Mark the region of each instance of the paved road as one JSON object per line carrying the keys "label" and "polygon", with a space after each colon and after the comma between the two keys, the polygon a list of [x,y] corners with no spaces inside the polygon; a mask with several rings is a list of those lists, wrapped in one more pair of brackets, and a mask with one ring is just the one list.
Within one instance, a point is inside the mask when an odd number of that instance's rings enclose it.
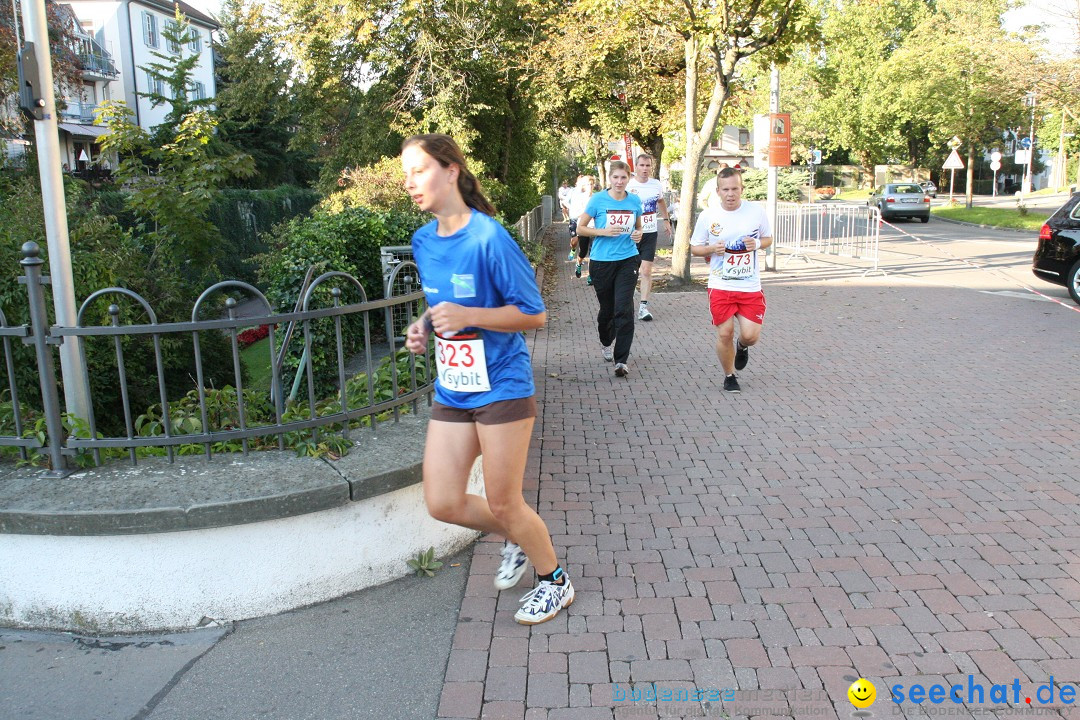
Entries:
{"label": "paved road", "polygon": [[[894,265],[893,274],[928,282],[939,282],[943,277],[957,283],[957,287],[966,287],[989,292],[1020,293],[1035,301],[1042,300],[1041,295],[1058,299],[1071,304],[1067,289],[1040,279],[1031,272],[1031,260],[1037,244],[1037,233],[990,229],[943,221],[933,216],[929,225],[905,220],[898,220],[882,228],[882,248],[884,261]],[[955,276],[956,263],[979,266],[983,272],[962,272]],[[905,233],[924,241],[912,240]],[[928,262],[937,266],[931,271]],[[1038,291],[1033,293],[1023,288]]]}

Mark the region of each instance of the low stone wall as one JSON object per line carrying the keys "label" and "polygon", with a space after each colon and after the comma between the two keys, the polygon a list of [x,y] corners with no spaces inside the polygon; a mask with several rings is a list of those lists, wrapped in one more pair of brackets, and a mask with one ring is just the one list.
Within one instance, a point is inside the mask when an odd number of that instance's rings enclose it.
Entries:
{"label": "low stone wall", "polygon": [[[11,471],[0,481],[0,625],[97,633],[140,632],[189,628],[212,621],[225,622],[261,616],[324,601],[408,574],[407,559],[432,546],[440,557],[454,552],[474,540],[478,533],[430,519],[424,506],[420,481],[427,408],[418,413],[355,435],[357,446],[338,461],[296,457],[292,452],[263,452],[242,456],[182,458],[171,464],[161,458],[142,461],[136,466],[119,464],[57,480],[41,480],[25,472]],[[479,460],[470,479],[470,492],[483,493]]]}

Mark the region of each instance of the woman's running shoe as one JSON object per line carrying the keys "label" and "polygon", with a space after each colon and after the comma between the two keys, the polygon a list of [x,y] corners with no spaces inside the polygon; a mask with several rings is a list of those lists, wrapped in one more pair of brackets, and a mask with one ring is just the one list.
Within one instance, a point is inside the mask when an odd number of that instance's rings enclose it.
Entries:
{"label": "woman's running shoe", "polygon": [[522,549],[516,544],[507,541],[502,550],[502,560],[494,579],[494,584],[497,589],[502,590],[513,587],[518,584],[528,567],[528,558]]}
{"label": "woman's running shoe", "polygon": [[575,591],[569,578],[564,576],[564,581],[562,585],[549,581],[541,581],[538,586],[521,598],[523,604],[513,618],[520,624],[531,625],[542,623],[554,618],[561,610],[571,605],[574,599]]}

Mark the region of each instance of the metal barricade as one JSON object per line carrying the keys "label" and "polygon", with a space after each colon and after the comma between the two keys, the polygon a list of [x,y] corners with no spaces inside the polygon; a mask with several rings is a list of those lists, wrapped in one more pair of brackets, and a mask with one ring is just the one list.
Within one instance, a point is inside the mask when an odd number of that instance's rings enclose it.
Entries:
{"label": "metal barricade", "polygon": [[872,266],[863,272],[863,276],[873,273],[886,274],[879,266],[880,232],[880,211],[875,207],[847,204],[812,204],[778,203],[776,227],[774,233],[777,248],[790,251],[785,265],[796,259],[810,262],[809,253],[832,255],[870,262]]}

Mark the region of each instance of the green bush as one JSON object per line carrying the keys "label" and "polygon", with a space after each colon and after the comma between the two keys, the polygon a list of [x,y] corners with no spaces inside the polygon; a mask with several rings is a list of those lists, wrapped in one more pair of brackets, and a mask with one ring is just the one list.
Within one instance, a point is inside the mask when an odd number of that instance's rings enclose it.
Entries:
{"label": "green bush", "polygon": [[[808,171],[792,169],[778,172],[777,192],[778,200],[788,202],[798,202],[801,197],[801,189],[809,184]],[[744,192],[743,197],[748,200],[757,201],[767,200],[767,181],[768,171],[764,169],[751,169],[743,173]]]}
{"label": "green bush", "polygon": [[[214,257],[220,277],[255,283],[256,271],[251,261],[255,256],[267,251],[268,247],[263,237],[274,225],[297,216],[306,216],[318,201],[318,194],[313,190],[288,186],[260,190],[228,189],[217,191],[208,213],[208,219],[221,233],[223,242],[215,249]],[[97,192],[94,197],[102,214],[114,216],[122,228],[133,229],[138,221],[135,214],[128,209],[126,192],[114,189]]]}
{"label": "green bush", "polygon": [[[427,220],[420,214],[374,211],[361,207],[351,207],[336,213],[317,211],[310,217],[296,218],[275,228],[267,239],[271,250],[257,258],[260,284],[272,304],[281,311],[291,311],[298,301],[304,277],[309,267],[316,266],[315,277],[330,271],[349,273],[361,283],[369,300],[382,299],[384,295],[380,246],[410,245],[412,233]],[[312,367],[318,393],[322,394],[334,386],[337,361],[333,319],[312,320]],[[343,349],[347,358],[363,349],[364,330],[363,317],[354,315],[342,322]],[[320,286],[309,308],[332,307],[331,288],[336,285],[342,289],[340,303],[345,304],[360,302],[359,293],[348,283],[336,281]],[[302,350],[302,328],[298,327],[285,361],[286,377],[291,377],[297,371]],[[384,314],[380,311],[368,314],[372,338],[379,338],[384,331]]]}
{"label": "green bush", "polygon": [[[121,286],[145,297],[161,322],[188,320],[198,290],[190,288],[178,272],[150,274],[141,243],[116,223],[78,180],[67,179],[65,188],[68,212],[69,240],[77,306],[92,293],[109,286]],[[47,264],[48,254],[44,226],[44,212],[35,173],[0,177],[0,278],[0,306],[12,326],[30,322],[26,287],[16,281],[22,274],[21,245],[29,240],[38,243]],[[93,338],[84,343],[96,419],[102,432],[122,433],[123,419],[115,346],[112,338]],[[128,337],[122,339],[131,411],[159,401],[152,339]],[[180,397],[194,385],[195,365],[190,333],[162,337],[162,352],[168,398]],[[219,386],[235,382],[226,337],[220,333],[203,333],[201,339],[206,383]],[[15,383],[25,409],[41,408],[37,361],[31,347],[14,342]],[[120,324],[135,324],[149,322],[142,310],[131,301],[112,294],[91,305],[84,318],[84,325],[107,325],[112,321],[106,310],[111,302],[121,307]],[[46,303],[50,323],[54,322],[53,306],[51,300]],[[6,370],[0,387],[7,388]],[[56,362],[57,378],[60,382],[60,365]],[[48,274],[48,263],[42,270]]]}

